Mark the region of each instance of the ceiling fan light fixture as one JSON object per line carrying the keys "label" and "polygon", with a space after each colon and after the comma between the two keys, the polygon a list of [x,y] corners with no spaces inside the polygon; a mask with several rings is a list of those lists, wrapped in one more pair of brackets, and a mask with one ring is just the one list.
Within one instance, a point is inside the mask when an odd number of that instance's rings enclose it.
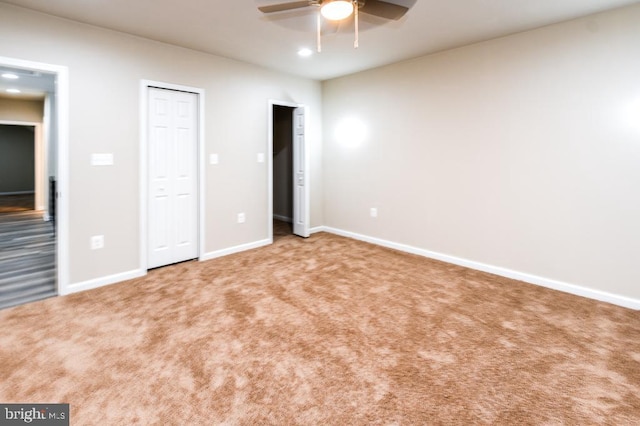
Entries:
{"label": "ceiling fan light fixture", "polygon": [[329,20],[337,21],[344,19],[348,17],[352,14],[354,10],[354,6],[351,0],[329,0],[323,2],[321,8],[321,12],[322,16]]}

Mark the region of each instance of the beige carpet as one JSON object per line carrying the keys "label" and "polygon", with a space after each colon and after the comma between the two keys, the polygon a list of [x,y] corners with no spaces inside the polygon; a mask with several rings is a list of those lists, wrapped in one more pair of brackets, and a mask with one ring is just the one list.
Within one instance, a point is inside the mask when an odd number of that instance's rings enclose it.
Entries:
{"label": "beige carpet", "polygon": [[179,425],[222,424],[394,425],[439,424],[640,424],[640,313],[323,233],[304,239],[283,235],[271,246],[206,262],[190,262],[152,271],[146,277],[90,291],[0,311],[0,402],[70,402],[72,425],[174,424]]}

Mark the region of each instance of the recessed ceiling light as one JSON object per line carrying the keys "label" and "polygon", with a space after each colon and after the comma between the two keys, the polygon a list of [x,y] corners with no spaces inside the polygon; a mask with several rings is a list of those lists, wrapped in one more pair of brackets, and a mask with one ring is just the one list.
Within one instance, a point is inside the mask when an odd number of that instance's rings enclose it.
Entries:
{"label": "recessed ceiling light", "polygon": [[298,55],[302,57],[308,57],[312,55],[312,50],[308,48],[300,48],[302,49],[298,50]]}
{"label": "recessed ceiling light", "polygon": [[18,79],[19,77],[18,75],[11,73],[4,73],[1,75],[3,78],[10,79]]}
{"label": "recessed ceiling light", "polygon": [[18,89],[10,88],[12,89],[7,89],[6,92],[9,93],[15,94],[20,93],[22,92]]}

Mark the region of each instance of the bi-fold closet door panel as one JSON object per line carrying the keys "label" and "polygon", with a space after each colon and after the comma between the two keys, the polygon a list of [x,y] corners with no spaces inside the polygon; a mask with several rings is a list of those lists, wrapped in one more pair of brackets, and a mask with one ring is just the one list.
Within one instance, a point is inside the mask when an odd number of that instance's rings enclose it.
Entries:
{"label": "bi-fold closet door panel", "polygon": [[148,193],[148,205],[147,242],[148,252],[147,267],[153,268],[192,259],[198,257],[198,94],[149,87],[148,92]]}

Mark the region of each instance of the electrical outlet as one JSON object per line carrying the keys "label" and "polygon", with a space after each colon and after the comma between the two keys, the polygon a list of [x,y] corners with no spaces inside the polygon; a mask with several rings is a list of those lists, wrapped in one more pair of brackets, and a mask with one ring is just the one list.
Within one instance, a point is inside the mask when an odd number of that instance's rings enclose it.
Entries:
{"label": "electrical outlet", "polygon": [[104,246],[104,236],[102,235],[98,235],[96,236],[92,236],[91,239],[91,249],[93,250],[102,249]]}
{"label": "electrical outlet", "polygon": [[370,216],[373,218],[377,218],[378,214],[378,212],[377,208],[371,208],[370,211]]}
{"label": "electrical outlet", "polygon": [[246,219],[245,213],[238,213],[237,218],[237,223],[245,223]]}

